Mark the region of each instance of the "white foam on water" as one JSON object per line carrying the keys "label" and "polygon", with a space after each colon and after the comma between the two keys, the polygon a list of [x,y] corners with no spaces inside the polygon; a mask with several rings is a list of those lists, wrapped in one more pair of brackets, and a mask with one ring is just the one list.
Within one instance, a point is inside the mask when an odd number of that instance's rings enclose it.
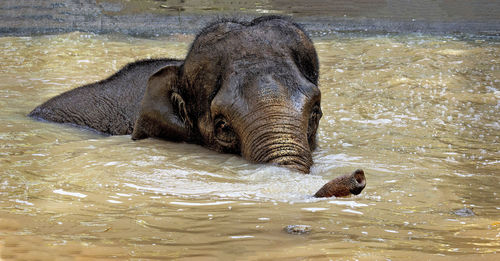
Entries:
{"label": "white foam on water", "polygon": [[26,204],[24,205],[34,206],[34,204],[30,202],[16,199],[15,202],[17,203]]}
{"label": "white foam on water", "polygon": [[315,207],[317,208],[312,207],[314,208],[302,208],[302,210],[312,212],[314,213],[315,212],[328,210],[330,208],[321,208]]}
{"label": "white foam on water", "polygon": [[254,236],[248,235],[242,235],[240,236],[230,236],[230,238],[235,239],[243,239],[250,238],[254,238]]}
{"label": "white foam on water", "polygon": [[71,192],[65,191],[61,189],[56,189],[58,190],[53,190],[53,193],[64,195],[76,197],[83,198],[87,197],[87,195],[81,193],[75,192]]}
{"label": "white foam on water", "polygon": [[343,206],[348,206],[352,208],[359,207],[365,207],[369,205],[361,203],[360,203],[353,201],[346,201],[337,200],[333,200],[328,202],[328,203]]}
{"label": "white foam on water", "polygon": [[121,183],[126,187],[133,188],[143,192],[161,193],[167,195],[198,198],[205,198],[206,197],[224,199],[251,200],[270,200],[282,202],[305,202],[318,201],[311,196],[323,185],[329,181],[318,175],[306,175],[280,167],[265,165],[256,165],[251,168],[236,169],[232,172],[221,174],[191,169],[178,169],[174,168],[164,169],[157,169],[152,173],[145,173],[135,172],[127,174],[127,182]]}
{"label": "white foam on water", "polygon": [[357,211],[350,209],[343,209],[342,212],[344,212],[356,214],[363,215],[363,212]]}
{"label": "white foam on water", "polygon": [[174,201],[168,203],[173,205],[192,206],[207,206],[222,205],[234,203],[234,201],[224,201],[206,202],[180,202]]}

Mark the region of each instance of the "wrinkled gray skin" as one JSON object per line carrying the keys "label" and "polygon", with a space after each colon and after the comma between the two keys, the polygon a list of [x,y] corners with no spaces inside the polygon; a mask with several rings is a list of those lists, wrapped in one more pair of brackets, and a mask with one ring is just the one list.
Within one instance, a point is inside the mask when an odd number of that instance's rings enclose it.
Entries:
{"label": "wrinkled gray skin", "polygon": [[321,95],[318,86],[318,58],[312,42],[303,30],[286,18],[271,16],[258,18],[251,22],[223,21],[207,26],[196,38],[184,61],[164,59],[142,61],[130,64],[107,80],[75,89],[55,97],[34,109],[29,116],[55,122],[68,123],[89,127],[101,132],[116,135],[131,134],[134,140],[152,137],[200,144],[216,151],[240,154],[251,162],[265,163],[270,162],[308,173],[312,164],[311,152],[315,147],[316,132],[321,114],[320,101]]}
{"label": "wrinkled gray skin", "polygon": [[151,74],[166,66],[172,65],[176,66],[180,66],[183,62],[170,59],[158,59],[156,60],[149,60],[139,61],[127,65],[109,78],[99,82],[83,86],[61,94],[40,105],[31,112],[29,116],[40,119],[61,123],[68,123],[91,128],[103,133],[114,135],[120,135],[131,134],[137,119],[146,88],[147,82]]}

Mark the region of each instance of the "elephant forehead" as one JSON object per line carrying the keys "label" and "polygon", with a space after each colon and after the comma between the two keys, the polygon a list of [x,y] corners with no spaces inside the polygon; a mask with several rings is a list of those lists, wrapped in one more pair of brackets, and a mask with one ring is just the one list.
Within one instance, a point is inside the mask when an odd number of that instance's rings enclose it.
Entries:
{"label": "elephant forehead", "polygon": [[236,80],[229,80],[219,91],[212,101],[211,104],[212,113],[218,114],[226,110],[236,111],[242,114],[267,108],[273,111],[280,111],[284,110],[298,114],[309,104],[314,102],[320,99],[320,93],[318,88],[314,85],[305,81],[302,77],[298,76],[297,79],[290,79],[290,76],[286,79],[276,77],[272,74],[251,74],[247,80],[240,81]]}
{"label": "elephant forehead", "polygon": [[243,56],[251,54],[261,56],[269,55],[268,51],[278,50],[285,53],[287,48],[300,42],[310,42],[303,32],[292,24],[287,24],[288,28],[281,25],[272,25],[234,26],[227,26],[227,24],[220,24],[218,28],[200,35],[196,39],[191,49],[190,53],[203,53],[217,56],[227,54],[238,56]]}
{"label": "elephant forehead", "polygon": [[270,101],[274,101],[287,100],[290,98],[291,94],[290,88],[280,81],[275,78],[275,76],[268,74],[269,75],[264,75],[254,80],[252,85],[250,83],[251,88],[244,88],[245,91],[249,93],[246,95],[252,97],[257,95],[259,101],[265,100],[264,102]]}
{"label": "elephant forehead", "polygon": [[197,77],[204,74],[218,73],[233,69],[239,71],[252,70],[256,67],[265,66],[266,61],[285,62],[292,61],[300,63],[301,69],[316,83],[317,65],[317,59],[313,44],[304,32],[294,24],[289,21],[278,19],[258,21],[257,24],[228,22],[215,24],[204,29],[197,37],[193,43],[184,63],[184,71],[188,77]]}

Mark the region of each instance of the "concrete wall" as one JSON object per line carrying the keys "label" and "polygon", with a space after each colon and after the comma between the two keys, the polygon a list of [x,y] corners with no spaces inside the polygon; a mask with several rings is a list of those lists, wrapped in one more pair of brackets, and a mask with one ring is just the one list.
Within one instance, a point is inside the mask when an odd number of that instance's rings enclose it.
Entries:
{"label": "concrete wall", "polygon": [[321,35],[337,31],[366,31],[376,33],[394,32],[398,33],[413,32],[436,33],[471,33],[475,34],[500,35],[500,1],[486,0],[422,0],[418,1],[402,0],[298,0],[221,1],[191,0],[0,0],[0,35],[25,35],[55,33],[75,31],[86,31],[98,33],[121,33],[144,36],[167,35],[178,33],[195,33],[205,24],[222,16],[240,16],[249,18],[265,14],[278,14],[291,15],[311,33]]}

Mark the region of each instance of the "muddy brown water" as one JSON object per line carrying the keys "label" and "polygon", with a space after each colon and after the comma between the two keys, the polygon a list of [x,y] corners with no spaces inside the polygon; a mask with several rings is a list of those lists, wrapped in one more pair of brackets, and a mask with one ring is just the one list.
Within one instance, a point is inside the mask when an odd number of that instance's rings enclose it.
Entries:
{"label": "muddy brown water", "polygon": [[[181,35],[167,38],[143,39],[120,36],[71,33],[51,36],[0,38],[0,120],[0,257],[4,259],[69,259],[73,258],[192,259],[264,260],[269,259],[336,259],[340,260],[429,259],[497,258],[500,250],[500,178],[500,43],[495,40],[418,35],[380,36],[342,35],[314,39],[321,63],[322,117],[312,173],[304,175],[275,166],[252,164],[237,156],[213,152],[199,146],[151,139],[133,142],[128,135],[110,137],[70,126],[35,121],[24,116],[38,104],[69,89],[105,78],[129,62],[148,57],[184,57],[193,37]],[[360,195],[348,198],[312,199],[311,195],[330,179],[357,169],[364,168],[368,185]],[[312,232],[304,235],[289,235],[282,230],[289,225],[308,225]],[[473,209],[475,216],[465,218],[452,212],[465,207]]]}

